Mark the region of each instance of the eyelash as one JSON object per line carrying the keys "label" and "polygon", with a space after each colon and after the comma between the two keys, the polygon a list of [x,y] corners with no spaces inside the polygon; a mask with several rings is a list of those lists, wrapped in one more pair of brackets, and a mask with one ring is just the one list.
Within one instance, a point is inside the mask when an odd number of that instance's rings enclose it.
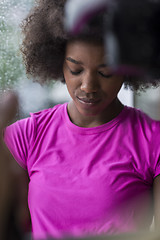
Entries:
{"label": "eyelash", "polygon": [[[104,73],[98,72],[101,76],[105,78],[109,78],[113,76],[112,74],[106,75],[102,74]],[[75,72],[70,70],[71,74],[74,75],[79,75],[82,71],[82,70]]]}
{"label": "eyelash", "polygon": [[71,74],[74,75],[79,75],[82,71],[82,70],[75,72],[74,72],[70,70]]}
{"label": "eyelash", "polygon": [[99,72],[100,75],[105,78],[110,78],[114,75],[111,74],[105,75],[103,73]]}

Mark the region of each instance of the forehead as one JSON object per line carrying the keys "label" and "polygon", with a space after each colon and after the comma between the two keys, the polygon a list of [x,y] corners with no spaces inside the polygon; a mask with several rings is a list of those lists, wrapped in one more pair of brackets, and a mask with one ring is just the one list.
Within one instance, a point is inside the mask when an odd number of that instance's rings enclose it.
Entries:
{"label": "forehead", "polygon": [[99,42],[86,41],[82,40],[75,40],[67,43],[66,50],[66,57],[70,57],[85,64],[88,64],[97,65],[105,63],[105,52],[103,44]]}

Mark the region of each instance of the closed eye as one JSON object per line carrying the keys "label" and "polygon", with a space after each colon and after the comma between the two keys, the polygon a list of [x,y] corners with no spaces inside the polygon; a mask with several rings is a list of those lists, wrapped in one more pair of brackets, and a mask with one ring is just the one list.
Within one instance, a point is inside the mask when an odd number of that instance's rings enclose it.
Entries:
{"label": "closed eye", "polygon": [[114,75],[112,74],[103,74],[102,72],[98,72],[102,77],[106,78],[110,78]]}
{"label": "closed eye", "polygon": [[75,71],[71,71],[70,69],[71,74],[74,75],[79,75],[82,71],[83,70]]}

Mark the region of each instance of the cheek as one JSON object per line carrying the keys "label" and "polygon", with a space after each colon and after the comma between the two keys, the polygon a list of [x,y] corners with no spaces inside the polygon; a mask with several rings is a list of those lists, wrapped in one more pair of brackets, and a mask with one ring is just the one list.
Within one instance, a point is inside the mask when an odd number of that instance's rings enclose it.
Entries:
{"label": "cheek", "polygon": [[75,78],[70,76],[66,76],[65,79],[66,85],[69,93],[72,98],[74,98],[74,96],[76,93],[78,89],[78,86],[77,79],[75,79]]}
{"label": "cheek", "polygon": [[118,92],[119,92],[121,88],[123,83],[118,83],[120,84],[115,84],[113,91],[116,93],[114,94],[118,94]]}
{"label": "cheek", "polygon": [[106,94],[112,98],[116,97],[120,90],[122,86],[123,82],[124,81],[121,81],[117,79],[113,81],[112,80],[109,84],[108,82],[105,87],[104,86]]}
{"label": "cheek", "polygon": [[77,90],[79,88],[80,82],[79,78],[71,75],[70,73],[64,73],[65,82],[68,90],[69,92],[73,92]]}

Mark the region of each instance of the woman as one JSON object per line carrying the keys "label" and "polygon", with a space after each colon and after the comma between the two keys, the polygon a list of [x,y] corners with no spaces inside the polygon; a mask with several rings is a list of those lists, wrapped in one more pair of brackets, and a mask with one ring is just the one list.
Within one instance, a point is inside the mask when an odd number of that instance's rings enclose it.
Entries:
{"label": "woman", "polygon": [[141,111],[124,106],[118,99],[117,95],[123,83],[136,90],[146,87],[153,84],[135,79],[114,75],[106,64],[106,60],[102,37],[98,28],[93,32],[87,32],[75,37],[70,37],[63,31],[63,14],[65,1],[47,0],[40,0],[22,26],[24,35],[22,50],[26,67],[28,73],[41,82],[56,79],[66,83],[71,98],[71,102],[56,106],[51,109],[43,110],[37,113],[32,113],[31,117],[19,121],[7,127],[4,132],[4,140],[11,153],[20,166],[27,170],[30,179],[28,197],[34,239],[44,239],[48,237],[61,238],[68,236],[76,237],[90,235],[113,234],[124,232],[131,232],[148,229],[151,223],[154,211],[156,227],[159,227],[160,211],[160,186],[159,181],[160,167],[159,156],[160,122],[151,119]]}

